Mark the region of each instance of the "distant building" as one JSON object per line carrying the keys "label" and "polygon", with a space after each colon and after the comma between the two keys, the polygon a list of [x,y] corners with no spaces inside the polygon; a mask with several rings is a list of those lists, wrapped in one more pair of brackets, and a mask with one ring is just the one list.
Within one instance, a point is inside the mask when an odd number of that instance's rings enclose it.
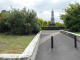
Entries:
{"label": "distant building", "polygon": [[2,10],[1,13],[3,12],[7,12],[10,13],[10,11]]}

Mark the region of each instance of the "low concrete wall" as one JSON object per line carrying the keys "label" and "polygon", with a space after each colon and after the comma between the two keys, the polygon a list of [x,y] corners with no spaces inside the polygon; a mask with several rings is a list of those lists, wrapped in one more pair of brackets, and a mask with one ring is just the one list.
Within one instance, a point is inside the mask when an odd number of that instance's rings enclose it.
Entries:
{"label": "low concrete wall", "polygon": [[70,32],[64,30],[60,30],[60,32],[72,38],[74,38],[75,35],[76,37],[76,38],[79,42],[80,40],[80,35],[78,34],[77,34]]}
{"label": "low concrete wall", "polygon": [[37,52],[40,39],[41,31],[34,37],[34,38],[24,51],[22,54],[0,54],[0,60],[35,60],[35,59]]}

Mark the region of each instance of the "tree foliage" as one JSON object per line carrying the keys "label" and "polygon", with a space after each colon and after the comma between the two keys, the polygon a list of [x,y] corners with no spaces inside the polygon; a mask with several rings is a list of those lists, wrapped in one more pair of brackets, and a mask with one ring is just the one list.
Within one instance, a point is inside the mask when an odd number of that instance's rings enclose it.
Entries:
{"label": "tree foliage", "polygon": [[62,19],[67,29],[71,30],[69,31],[79,32],[80,30],[80,4],[78,3],[74,3],[76,4],[69,4],[69,7],[67,7],[64,9],[66,13],[64,14],[60,14],[60,19]]}
{"label": "tree foliage", "polygon": [[64,23],[58,22],[56,22],[56,26],[62,27],[60,26],[64,27]]}
{"label": "tree foliage", "polygon": [[9,30],[9,27],[5,24],[6,20],[5,18],[7,18],[5,17],[9,15],[9,13],[5,12],[4,13],[0,13],[0,19],[1,17],[0,22],[0,31],[1,33],[6,32],[10,31]]}
{"label": "tree foliage", "polygon": [[50,25],[48,24],[52,21],[48,20],[50,21],[44,20],[41,18],[39,18],[37,22],[40,26],[46,25]]}
{"label": "tree foliage", "polygon": [[46,20],[44,20],[43,23],[43,25],[47,25],[48,24]]}
{"label": "tree foliage", "polygon": [[37,22],[40,26],[43,25],[43,19],[41,18],[39,18]]}
{"label": "tree foliage", "polygon": [[12,7],[11,13],[10,13],[6,15],[2,14],[4,15],[4,20],[5,20],[4,24],[8,26],[10,29],[10,33],[13,34],[20,34],[18,35],[23,34],[29,34],[40,31],[40,27],[39,24],[37,24],[38,19],[37,14],[34,10],[29,10],[29,8],[26,12],[26,7],[25,7],[21,10],[13,8]]}
{"label": "tree foliage", "polygon": [[51,21],[52,20],[48,20],[47,22],[48,26],[49,24]]}
{"label": "tree foliage", "polygon": [[[37,22],[40,26],[44,26],[49,25],[49,24],[51,21],[52,20],[47,20],[49,21],[45,20],[41,19],[43,18],[39,18]],[[54,26],[64,27],[64,23],[58,22],[54,22],[57,24]]]}

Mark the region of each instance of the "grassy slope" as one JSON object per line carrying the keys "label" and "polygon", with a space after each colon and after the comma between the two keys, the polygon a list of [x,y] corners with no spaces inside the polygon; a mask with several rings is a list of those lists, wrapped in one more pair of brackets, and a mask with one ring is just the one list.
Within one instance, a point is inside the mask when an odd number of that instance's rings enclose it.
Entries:
{"label": "grassy slope", "polygon": [[80,34],[80,32],[74,32],[72,33]]}
{"label": "grassy slope", "polygon": [[6,43],[8,45],[4,46],[0,46],[0,53],[12,53],[16,54],[14,53],[21,54],[28,45],[32,40],[34,38],[35,34],[33,35],[28,35],[20,36],[16,35],[10,36],[12,35],[6,35],[0,34],[0,43]]}

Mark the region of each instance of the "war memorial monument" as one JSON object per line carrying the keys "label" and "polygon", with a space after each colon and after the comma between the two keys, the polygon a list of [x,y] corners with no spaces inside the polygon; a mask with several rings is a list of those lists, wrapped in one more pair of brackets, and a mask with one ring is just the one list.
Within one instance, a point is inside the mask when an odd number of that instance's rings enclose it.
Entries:
{"label": "war memorial monument", "polygon": [[55,25],[54,18],[54,12],[52,8],[51,15],[51,21],[49,25]]}

